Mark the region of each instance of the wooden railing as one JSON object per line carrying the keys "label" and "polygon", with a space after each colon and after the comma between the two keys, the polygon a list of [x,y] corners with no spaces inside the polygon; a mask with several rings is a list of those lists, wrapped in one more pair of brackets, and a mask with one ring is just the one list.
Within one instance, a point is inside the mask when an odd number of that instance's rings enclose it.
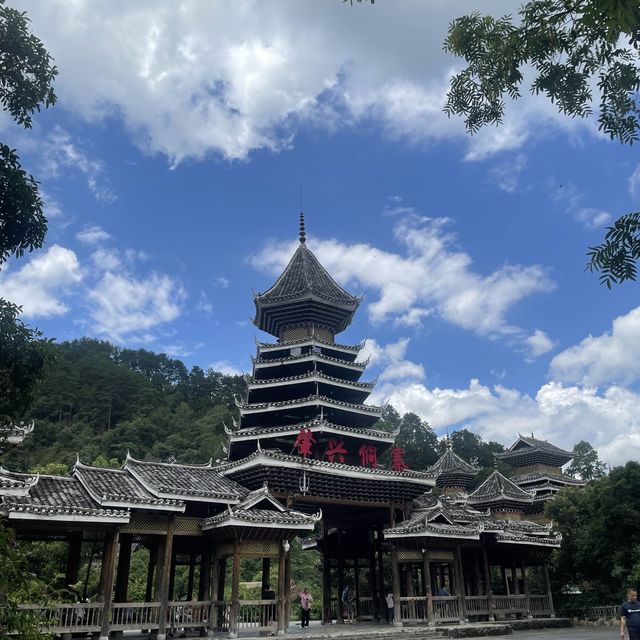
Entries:
{"label": "wooden railing", "polygon": [[492,598],[495,610],[495,611],[503,614],[510,613],[527,613],[528,609],[525,595],[496,595]]}
{"label": "wooden railing", "polygon": [[229,625],[231,604],[231,600],[226,600],[222,601],[213,601],[211,608],[211,627],[214,631],[229,632]]}
{"label": "wooden railing", "polygon": [[39,620],[41,630],[58,633],[91,632],[100,631],[103,617],[104,603],[76,603],[74,604],[57,604],[49,606],[33,605],[18,605],[19,609],[25,611],[33,611]]}
{"label": "wooden railing", "polygon": [[357,618],[360,620],[374,620],[374,607],[373,598],[369,596],[365,596],[360,598],[357,602]]}
{"label": "wooden railing", "polygon": [[490,613],[489,598],[486,596],[467,596],[465,599],[465,606],[467,615],[470,616],[487,615]]}
{"label": "wooden railing", "polygon": [[199,601],[185,602],[176,601],[168,603],[167,614],[167,628],[172,629],[201,628],[208,626],[211,604],[206,601]]}
{"label": "wooden railing", "polygon": [[250,630],[263,631],[275,631],[277,624],[278,601],[274,599],[270,600],[239,600],[238,615],[238,628],[244,631]]}
{"label": "wooden railing", "polygon": [[454,596],[437,596],[433,598],[433,604],[434,622],[452,622],[460,620],[459,603],[458,597]]}
{"label": "wooden railing", "polygon": [[533,616],[541,616],[550,615],[553,613],[549,597],[546,595],[529,595],[530,609],[530,614]]}
{"label": "wooden railing", "polygon": [[159,625],[161,603],[157,602],[150,602],[146,603],[113,603],[111,606],[111,619],[110,630],[122,630],[134,628],[141,629],[156,629]]}
{"label": "wooden railing", "polygon": [[400,598],[400,611],[399,611],[402,621],[421,621],[427,619],[427,601],[425,596],[409,596]]}

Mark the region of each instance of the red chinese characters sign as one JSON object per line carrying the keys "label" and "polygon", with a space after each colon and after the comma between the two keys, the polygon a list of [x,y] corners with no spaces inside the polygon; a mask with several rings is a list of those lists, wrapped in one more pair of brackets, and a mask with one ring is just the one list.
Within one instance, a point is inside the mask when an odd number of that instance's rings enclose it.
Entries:
{"label": "red chinese characters sign", "polygon": [[348,454],[348,452],[344,446],[344,439],[329,439],[327,448],[325,455],[328,461],[332,463],[334,462],[345,463],[345,454]]}
{"label": "red chinese characters sign", "polygon": [[316,441],[310,429],[301,428],[294,444],[294,448],[297,449],[299,454],[304,458],[308,458],[312,451],[312,446]]}
{"label": "red chinese characters sign", "polygon": [[391,467],[393,471],[401,472],[408,469],[408,467],[404,460],[405,451],[402,447],[394,446],[391,450]]}
{"label": "red chinese characters sign", "polygon": [[375,469],[377,468],[377,451],[375,445],[362,444],[358,452],[360,457],[362,467],[363,466],[369,466]]}

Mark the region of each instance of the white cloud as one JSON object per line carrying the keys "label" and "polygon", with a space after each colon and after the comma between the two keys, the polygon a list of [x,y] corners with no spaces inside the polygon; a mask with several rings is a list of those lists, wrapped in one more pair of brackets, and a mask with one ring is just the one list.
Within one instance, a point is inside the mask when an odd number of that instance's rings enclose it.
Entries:
{"label": "white cloud", "polygon": [[100,227],[94,225],[83,229],[76,234],[76,239],[85,244],[90,245],[99,244],[111,238],[110,234]]}
{"label": "white cloud", "polygon": [[547,182],[547,187],[552,191],[552,195],[555,201],[561,204],[565,207],[565,211],[584,227],[589,230],[594,230],[606,225],[612,218],[610,212],[596,208],[590,207],[586,207],[583,203],[585,196],[573,183],[569,183],[557,185],[556,179],[552,176]]}
{"label": "white cloud", "polygon": [[116,249],[99,248],[90,255],[95,267],[102,271],[113,271],[121,266],[120,252]]}
{"label": "white cloud", "polygon": [[596,337],[589,336],[576,345],[556,355],[550,363],[550,372],[553,378],[565,382],[577,382],[590,385],[597,385],[614,383],[627,384],[640,379],[640,306],[628,313],[613,320],[611,331]]}
{"label": "white cloud", "polygon": [[587,207],[583,207],[573,212],[574,217],[586,228],[590,230],[594,230],[609,223],[612,218],[611,214],[607,211]]}
{"label": "white cloud", "polygon": [[[638,456],[629,443],[640,441],[640,416],[637,411],[640,395],[621,387],[613,386],[599,394],[593,387],[566,386],[558,382],[551,382],[542,386],[534,397],[499,385],[488,387],[473,378],[466,389],[429,388],[417,382],[388,388],[385,398],[401,413],[416,412],[438,431],[466,428],[481,435],[486,440],[494,440],[508,445],[515,441],[519,433],[528,434],[533,432],[536,437],[548,440],[559,446],[570,449],[580,440],[587,440],[598,449],[603,460],[611,464],[621,464]],[[626,438],[628,443],[625,448],[621,442]]]}
{"label": "white cloud", "polygon": [[221,360],[219,361],[213,362],[210,366],[211,369],[224,375],[235,376],[242,375],[243,371],[238,367],[229,361],[227,360]]}
{"label": "white cloud", "polygon": [[637,164],[634,171],[629,177],[628,180],[628,189],[631,196],[635,198],[640,195],[640,164]]}
{"label": "white cloud", "polygon": [[554,347],[554,343],[544,331],[536,329],[533,334],[525,339],[525,342],[528,349],[528,359],[532,360],[550,351]]}
{"label": "white cloud", "polygon": [[[134,3],[70,2],[63,0],[27,4],[25,0],[16,0],[21,8],[28,9],[35,29],[64,71],[56,81],[57,91],[66,108],[89,120],[120,118],[142,150],[166,155],[173,164],[187,157],[202,158],[212,151],[230,159],[244,158],[254,149],[278,150],[289,147],[301,122],[328,129],[357,126],[362,119],[373,119],[387,135],[418,144],[454,136],[464,138],[468,145],[467,159],[481,159],[500,151],[520,148],[534,128],[539,131],[545,124],[570,130],[590,126],[557,115],[555,106],[527,94],[511,106],[503,127],[489,128],[470,139],[460,118],[448,119],[441,109],[452,66],[462,63],[441,51],[448,24],[455,17],[478,9],[471,0],[453,3],[434,0],[427,6],[420,0],[352,7],[339,2],[308,3],[196,0],[180,3],[142,1]],[[496,15],[513,12],[513,2],[494,0],[489,9]]]}
{"label": "white cloud", "polygon": [[186,293],[179,282],[166,275],[153,273],[145,278],[138,278],[124,274],[117,274],[107,271],[88,294],[91,303],[90,314],[93,320],[93,330],[116,342],[122,342],[127,339],[148,341],[153,338],[152,330],[179,317],[182,311],[182,304],[186,298]]}
{"label": "white cloud", "polygon": [[[506,317],[511,307],[534,293],[550,291],[555,287],[542,266],[505,265],[485,276],[473,270],[471,257],[454,246],[455,236],[446,230],[451,222],[446,218],[430,219],[410,215],[399,220],[394,227],[395,238],[403,245],[403,253],[391,253],[363,243],[350,245],[333,240],[311,241],[311,246],[321,262],[337,280],[349,286],[369,288],[374,299],[368,306],[369,317],[375,324],[393,320],[397,325],[416,326],[425,315],[434,314],[457,326],[484,336],[502,336],[514,340],[524,340],[525,336],[520,328],[510,325]],[[274,275],[279,274],[288,261],[295,247],[295,243],[269,243],[250,260],[254,266],[268,270]]]}
{"label": "white cloud", "polygon": [[106,204],[113,202],[118,198],[110,186],[101,161],[91,158],[88,153],[84,151],[72,140],[71,135],[57,125],[45,138],[36,142],[29,140],[25,143],[27,148],[35,148],[39,155],[44,176],[57,177],[65,170],[70,169],[80,171],[85,177],[89,189],[97,201]]}
{"label": "white cloud", "polygon": [[406,352],[410,342],[409,338],[403,337],[394,342],[383,346],[373,339],[367,339],[363,348],[359,353],[358,360],[363,362],[369,357],[370,371],[380,371],[378,379],[384,381],[408,379],[424,379],[424,367],[420,364],[405,359]]}
{"label": "white cloud", "polygon": [[223,288],[228,288],[230,284],[230,280],[227,278],[223,276],[218,276],[220,277],[215,278],[214,282],[215,286]]}
{"label": "white cloud", "polygon": [[62,299],[65,294],[81,281],[83,277],[76,254],[72,251],[58,245],[53,245],[46,252],[37,254],[25,265],[13,272],[5,266],[0,277],[0,296],[20,305],[26,318],[47,317],[65,314],[69,309]]}
{"label": "white cloud", "polygon": [[526,167],[527,163],[527,157],[523,154],[519,153],[514,157],[502,162],[497,163],[490,171],[490,177],[500,189],[508,193],[513,193],[517,190],[520,175]]}

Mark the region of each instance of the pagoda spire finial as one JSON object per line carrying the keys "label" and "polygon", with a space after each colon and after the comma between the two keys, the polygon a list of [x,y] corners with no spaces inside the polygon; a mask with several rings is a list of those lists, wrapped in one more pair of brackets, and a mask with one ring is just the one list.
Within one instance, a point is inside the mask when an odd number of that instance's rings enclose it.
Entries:
{"label": "pagoda spire finial", "polygon": [[304,214],[302,210],[300,213],[300,221],[299,228],[300,226],[299,235],[300,243],[304,244],[306,241],[305,223],[304,218]]}

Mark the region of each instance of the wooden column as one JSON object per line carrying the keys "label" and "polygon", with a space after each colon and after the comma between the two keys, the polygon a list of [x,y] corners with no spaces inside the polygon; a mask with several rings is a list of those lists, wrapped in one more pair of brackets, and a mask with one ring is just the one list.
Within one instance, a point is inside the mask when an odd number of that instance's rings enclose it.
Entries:
{"label": "wooden column", "polygon": [[337,615],[336,624],[344,624],[344,614],[342,600],[342,593],[345,587],[344,580],[344,558],[340,539],[341,535],[340,531],[338,531],[338,545],[337,568],[337,588],[338,592],[337,605]]}
{"label": "wooden column", "polygon": [[376,541],[376,547],[378,558],[378,601],[380,614],[382,617],[382,612],[385,611],[386,604],[385,597],[386,595],[384,581],[383,559],[382,538],[382,529],[378,527]]}
{"label": "wooden column", "polygon": [[169,588],[169,595],[168,597],[169,601],[172,601],[174,597],[174,592],[176,569],[177,561],[177,557],[175,553],[171,557],[170,567]]}
{"label": "wooden column", "polygon": [[512,579],[514,595],[520,595],[519,582],[517,575],[517,567],[515,562],[513,562],[511,567]]}
{"label": "wooden column", "polygon": [[111,617],[111,613],[115,570],[119,533],[117,529],[106,531],[102,562],[100,586],[101,584],[100,596],[104,600],[103,617],[100,634],[100,640],[108,640]]}
{"label": "wooden column", "polygon": [[432,583],[430,567],[430,553],[429,549],[426,549],[423,558],[423,569],[425,585],[425,591],[427,602],[427,616],[429,625],[431,626],[435,625],[433,606],[433,602]]}
{"label": "wooden column", "polygon": [[375,546],[373,540],[372,542],[370,551],[369,566],[369,587],[371,595],[373,612],[372,612],[374,619],[380,621],[382,617],[382,612],[380,609],[380,599],[378,593],[378,589],[376,571],[376,567]]}
{"label": "wooden column", "polygon": [[456,548],[456,564],[454,573],[457,579],[457,590],[459,602],[459,609],[461,622],[467,620],[465,597],[466,596],[465,587],[463,564],[460,544],[458,544]]}
{"label": "wooden column", "polygon": [[502,580],[504,588],[506,595],[511,595],[511,594],[506,576],[506,569],[503,563],[501,566],[501,572]]}
{"label": "wooden column", "polygon": [[149,557],[147,573],[147,577],[145,595],[145,602],[151,602],[153,597],[153,583],[154,571],[157,561],[157,545],[154,544],[152,548],[149,549]]}
{"label": "wooden column", "polygon": [[239,593],[240,571],[240,544],[236,541],[234,544],[234,549],[232,573],[231,588],[231,600],[229,626],[229,637],[237,637],[237,626],[239,610]]}
{"label": "wooden column", "polygon": [[322,585],[323,603],[321,624],[332,624],[331,605],[331,559],[328,550],[328,545],[324,546],[322,558]]}
{"label": "wooden column", "polygon": [[263,558],[262,561],[261,587],[261,596],[266,592],[268,587],[270,587],[270,572],[271,558]]}
{"label": "wooden column", "polygon": [[400,576],[397,547],[393,542],[391,548],[391,563],[393,587],[393,591],[395,615],[395,619],[394,626],[402,626],[402,620],[401,603],[400,599],[401,595],[400,586]]}
{"label": "wooden column", "polygon": [[169,515],[167,522],[167,531],[162,545],[159,549],[159,558],[162,551],[162,561],[161,568],[159,567],[157,583],[159,587],[157,598],[160,602],[159,621],[159,625],[157,635],[158,640],[166,640],[167,615],[168,609],[170,576],[172,564],[173,552],[173,541],[175,525],[175,515]]}
{"label": "wooden column", "polygon": [[483,565],[485,588],[485,593],[488,597],[489,611],[489,621],[494,621],[495,619],[494,609],[491,607],[493,594],[492,593],[491,577],[490,572],[486,550],[485,542],[483,537],[482,542],[482,547]]}
{"label": "wooden column", "polygon": [[354,620],[358,619],[360,615],[360,596],[359,573],[359,567],[358,558],[354,558],[353,562],[354,564],[354,583],[355,597],[354,616]]}
{"label": "wooden column", "polygon": [[474,552],[473,557],[473,571],[475,579],[475,583],[476,591],[475,595],[479,596],[482,595],[482,590],[480,578],[480,562],[478,559],[478,554]]}
{"label": "wooden column", "polygon": [[220,582],[221,566],[222,560],[217,557],[214,553],[213,558],[210,556],[210,575],[209,579],[210,587],[210,600],[209,631],[214,632],[221,626],[219,618],[222,616],[218,613],[224,609],[219,609],[215,603],[223,599],[220,592]]}
{"label": "wooden column", "polygon": [[523,560],[521,563],[521,569],[523,584],[523,589],[525,597],[527,612],[527,617],[532,618],[531,612],[530,597],[529,588],[526,569],[526,565]]}
{"label": "wooden column", "polygon": [[189,556],[189,569],[188,573],[187,596],[187,601],[191,601],[193,598],[194,585],[195,567],[195,562],[196,558],[193,552]]}
{"label": "wooden column", "polygon": [[127,596],[130,567],[132,544],[132,536],[123,534],[120,539],[115,588],[115,602],[126,602]]}
{"label": "wooden column", "polygon": [[552,594],[550,581],[548,565],[546,563],[544,566],[544,574],[547,593],[549,603],[550,607],[550,617],[555,619],[555,612],[554,610]]}
{"label": "wooden column", "polygon": [[278,634],[284,634],[285,629],[284,624],[285,617],[284,613],[285,591],[288,590],[288,584],[285,584],[286,580],[285,553],[282,543],[280,543],[279,548],[278,575],[278,592],[277,615],[277,626]]}
{"label": "wooden column", "polygon": [[79,570],[80,568],[83,531],[71,532],[68,537],[68,552],[65,576],[65,584],[68,586],[77,583],[79,579]]}
{"label": "wooden column", "polygon": [[284,607],[284,630],[287,631],[289,626],[291,590],[291,556],[289,551],[285,551],[285,599],[283,607]]}
{"label": "wooden column", "polygon": [[200,601],[209,601],[211,598],[211,571],[212,567],[211,562],[212,561],[211,552],[208,545],[208,541],[205,539],[202,546],[200,568],[199,578],[198,599]]}

